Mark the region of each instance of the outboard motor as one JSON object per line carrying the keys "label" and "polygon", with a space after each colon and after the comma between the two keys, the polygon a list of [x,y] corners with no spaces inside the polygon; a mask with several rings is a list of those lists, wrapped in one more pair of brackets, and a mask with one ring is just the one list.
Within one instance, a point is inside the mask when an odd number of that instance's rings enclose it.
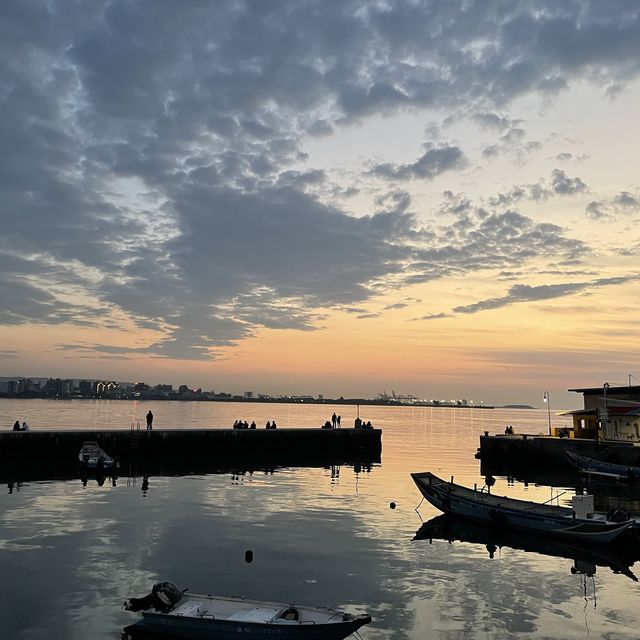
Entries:
{"label": "outboard motor", "polygon": [[630,514],[624,510],[612,508],[607,513],[607,520],[617,523],[621,523],[629,521],[631,518]]}
{"label": "outboard motor", "polygon": [[143,597],[139,598],[132,597],[128,602],[125,602],[125,609],[132,611],[138,611],[148,609],[152,607],[157,611],[164,612],[168,611],[176,605],[181,599],[184,591],[178,588],[174,583],[167,582],[153,584],[152,592]]}

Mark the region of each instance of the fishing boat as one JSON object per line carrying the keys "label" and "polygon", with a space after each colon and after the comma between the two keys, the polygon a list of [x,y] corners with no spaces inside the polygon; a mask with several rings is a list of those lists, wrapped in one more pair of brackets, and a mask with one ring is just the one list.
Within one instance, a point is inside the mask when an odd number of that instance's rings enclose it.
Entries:
{"label": "fishing boat", "polygon": [[578,568],[583,569],[592,566],[591,573],[595,573],[595,566],[608,567],[616,574],[622,574],[634,581],[639,581],[630,568],[640,559],[640,548],[630,540],[625,544],[623,540],[614,545],[595,545],[575,539],[562,539],[545,536],[541,536],[536,532],[508,529],[443,514],[435,517],[422,525],[415,535],[414,540],[444,540],[452,543],[456,541],[484,546],[492,559],[498,549],[508,548],[524,552],[573,560],[572,573],[576,573]]}
{"label": "fishing boat", "polygon": [[572,451],[565,451],[566,456],[575,467],[583,474],[589,476],[594,476],[602,480],[608,480],[616,482],[627,482],[631,484],[640,481],[640,467],[636,467],[603,461],[598,460],[577,454]]}
{"label": "fishing boat", "polygon": [[597,544],[606,544],[610,543],[636,525],[635,520],[627,519],[623,522],[615,522],[608,520],[603,514],[595,514],[593,508],[593,495],[572,496],[572,508],[546,503],[542,504],[495,495],[484,490],[470,489],[442,479],[429,472],[410,474],[424,498],[443,512],[472,520],[493,524],[498,526],[532,531],[556,537],[578,539]]}
{"label": "fishing boat", "polygon": [[129,611],[141,611],[142,619],[124,629],[123,638],[136,638],[159,634],[165,637],[177,637],[187,640],[261,640],[272,635],[284,640],[341,640],[372,621],[370,615],[347,613],[320,606],[314,607],[252,600],[241,597],[221,597],[210,595],[191,594],[179,589],[172,583],[165,582],[154,585],[152,592],[142,598],[132,598],[124,604]]}
{"label": "fishing boat", "polygon": [[95,441],[84,441],[78,456],[81,469],[86,470],[100,470],[98,471],[111,470],[117,468],[117,462],[103,451]]}

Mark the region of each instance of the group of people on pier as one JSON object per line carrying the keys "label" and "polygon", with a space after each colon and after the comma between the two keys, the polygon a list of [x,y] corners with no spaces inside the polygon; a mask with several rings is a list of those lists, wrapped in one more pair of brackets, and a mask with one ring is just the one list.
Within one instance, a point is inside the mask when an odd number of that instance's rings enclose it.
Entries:
{"label": "group of people on pier", "polygon": [[373,427],[370,421],[365,422],[359,418],[359,416],[355,419],[354,424],[354,428],[359,429],[373,429]]}
{"label": "group of people on pier", "polygon": [[22,422],[22,426],[20,425],[20,421],[16,420],[13,426],[13,431],[30,431],[29,425],[24,421]]}
{"label": "group of people on pier", "polygon": [[[254,420],[250,425],[247,421],[236,420],[233,425],[233,429],[257,429],[256,424]],[[265,426],[267,430],[274,429],[278,428],[275,420],[272,422],[268,420]]]}
{"label": "group of people on pier", "polygon": [[341,417],[334,412],[332,416],[330,421],[328,420],[322,425],[321,429],[331,429],[340,428],[341,424]]}
{"label": "group of people on pier", "polygon": [[[329,429],[340,428],[341,416],[334,413],[330,422],[328,419],[321,427],[323,429]],[[365,422],[358,416],[354,422],[354,428],[359,429],[374,429],[370,421]]]}

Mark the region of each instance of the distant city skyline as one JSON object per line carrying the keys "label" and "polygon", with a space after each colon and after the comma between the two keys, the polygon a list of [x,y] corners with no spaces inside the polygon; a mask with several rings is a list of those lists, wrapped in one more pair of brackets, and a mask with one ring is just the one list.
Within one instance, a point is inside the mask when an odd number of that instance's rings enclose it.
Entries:
{"label": "distant city skyline", "polygon": [[53,0],[2,4],[0,131],[7,152],[0,166],[0,295],[0,376],[48,370],[52,376],[119,379],[180,380],[193,387],[357,397],[391,390],[423,397],[483,399],[492,404],[524,403],[539,406],[546,390],[555,409],[579,405],[570,388],[622,383],[637,374],[640,228],[640,135],[635,124],[640,96],[640,13],[635,2],[397,2],[159,3],[137,0],[77,4]]}
{"label": "distant city skyline", "polygon": [[[161,382],[142,380],[121,380],[105,377],[72,377],[64,378],[49,376],[0,376],[0,394],[19,394],[33,392],[45,395],[83,395],[87,397],[98,395],[105,397],[120,395],[110,388],[119,387],[127,397],[137,390],[139,396],[153,396],[205,398],[237,398],[258,400],[263,399],[310,399],[327,402],[348,400],[381,401],[404,403],[428,402],[445,405],[457,404],[461,406],[500,406],[500,404],[483,398],[470,398],[465,395],[454,397],[432,395],[420,396],[398,393],[392,387],[390,394],[386,391],[356,395],[340,393],[332,395],[321,392],[316,393],[287,391],[275,393],[267,392],[260,388],[239,390],[226,388],[209,388],[188,385],[183,382]],[[546,389],[542,398],[542,405],[513,401],[501,403],[510,406],[529,406],[533,408],[547,408],[547,404],[552,398]],[[620,383],[609,386],[625,387],[637,382],[632,375],[628,374],[628,385]],[[574,391],[569,395],[572,401],[567,406],[573,406],[573,400],[576,396]],[[557,405],[554,410],[561,409]]]}
{"label": "distant city skyline", "polygon": [[218,400],[225,401],[234,400],[271,402],[276,401],[292,402],[347,403],[397,404],[412,405],[416,404],[449,407],[453,406],[464,407],[493,408],[491,404],[464,398],[451,399],[439,398],[425,398],[409,395],[379,393],[372,396],[346,396],[342,394],[332,397],[321,394],[298,394],[292,393],[270,394],[252,390],[246,390],[241,393],[225,390],[192,388],[185,384],[134,382],[100,378],[48,378],[39,376],[27,377],[0,377],[0,396],[5,397],[29,399],[41,397],[47,398],[141,400]]}

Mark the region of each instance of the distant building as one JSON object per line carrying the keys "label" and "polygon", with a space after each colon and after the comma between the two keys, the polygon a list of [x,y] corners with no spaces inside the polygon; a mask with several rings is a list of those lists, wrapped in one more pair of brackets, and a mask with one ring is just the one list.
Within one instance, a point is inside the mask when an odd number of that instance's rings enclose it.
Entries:
{"label": "distant building", "polygon": [[78,386],[78,390],[82,396],[88,396],[93,395],[94,389],[94,382],[86,380],[80,380]]}
{"label": "distant building", "polygon": [[253,399],[254,395],[255,394],[251,391],[245,391],[243,395],[244,399]]}
{"label": "distant building", "polygon": [[112,381],[103,381],[96,384],[96,394],[103,397],[118,397],[122,395],[122,390],[120,387],[118,382]]}
{"label": "distant building", "polygon": [[43,394],[50,396],[70,396],[74,388],[74,381],[71,379],[49,378],[45,384],[43,390]]}

